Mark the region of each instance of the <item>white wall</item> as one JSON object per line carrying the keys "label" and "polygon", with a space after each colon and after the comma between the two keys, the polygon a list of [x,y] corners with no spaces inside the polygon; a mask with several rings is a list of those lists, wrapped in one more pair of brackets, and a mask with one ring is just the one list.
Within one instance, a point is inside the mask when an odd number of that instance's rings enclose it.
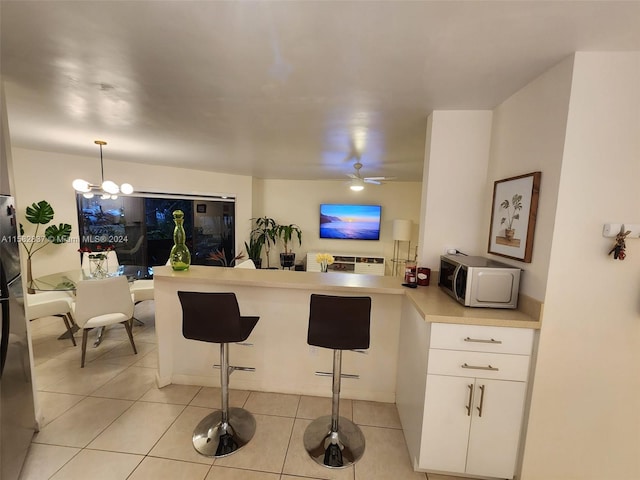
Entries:
{"label": "white wall", "polygon": [[482,227],[479,241],[483,247],[483,255],[491,257],[487,252],[494,181],[536,171],[542,171],[538,210],[533,246],[532,263],[526,263],[494,255],[499,260],[523,268],[521,292],[540,301],[544,301],[549,258],[554,229],[555,212],[561,168],[572,75],[573,57],[569,57],[523,88],[494,110],[490,157],[485,196]]}
{"label": "white wall", "polygon": [[428,121],[422,192],[422,219],[420,235],[420,265],[439,270],[439,258],[444,252],[444,247],[452,247],[468,254],[481,255],[486,251],[486,247],[478,239],[478,233],[489,218],[483,217],[484,209],[483,202],[489,157],[492,111],[434,111]]}
{"label": "white wall", "polygon": [[[634,480],[640,478],[640,319],[640,239],[627,240],[627,257],[623,262],[606,255],[614,242],[601,236],[602,224],[607,221],[640,223],[640,53],[636,53],[577,53],[575,57],[565,143],[558,188],[557,209],[553,231],[545,299],[545,313],[542,327],[522,476],[523,480],[578,480],[601,479]],[[540,199],[551,194],[548,176],[544,173]],[[560,81],[555,87],[565,89],[565,81]]]}
{"label": "white wall", "polygon": [[[297,247],[293,250],[303,256],[307,251],[316,250],[383,255],[389,260],[392,256],[391,223],[394,218],[407,218],[414,222],[413,246],[417,245],[420,202],[420,182],[392,182],[380,186],[370,185],[361,192],[352,192],[343,181],[312,181],[260,180],[249,177],[166,167],[150,166],[109,160],[105,151],[105,176],[117,182],[130,181],[138,191],[202,194],[228,194],[236,197],[236,250],[243,250],[251,225],[250,218],[267,215],[282,223],[297,223],[303,230],[303,248]],[[51,203],[55,211],[54,222],[72,224],[72,237],[78,238],[78,227],[75,194],[70,184],[76,177],[92,179],[99,175],[99,157],[83,157],[15,148],[13,152],[18,216],[29,234],[33,226],[24,221],[24,212],[27,205],[44,199]],[[319,240],[319,203],[355,203],[382,204],[383,222],[380,241]],[[79,267],[78,242],[62,245],[50,245],[34,256],[33,263],[34,277]],[[272,265],[279,265],[278,250],[271,253]]]}
{"label": "white wall", "polygon": [[[414,222],[411,256],[413,258],[418,237],[421,188],[420,182],[389,182],[383,185],[367,185],[362,192],[352,192],[344,181],[254,180],[254,216],[268,216],[283,224],[296,223],[303,231],[301,248],[296,243],[293,251],[297,253],[297,260],[302,260],[308,251],[324,251],[332,253],[348,253],[382,255],[387,258],[387,274],[391,274],[391,259],[393,255],[392,225],[393,219],[408,219]],[[319,238],[319,207],[321,203],[347,203],[378,204],[382,206],[382,220],[380,241],[335,240]],[[278,255],[282,248],[278,247],[270,255],[272,266],[279,265]],[[407,242],[402,242],[402,254],[406,256]]]}
{"label": "white wall", "polygon": [[[72,236],[76,241],[79,235],[75,192],[71,186],[73,179],[82,178],[99,183],[100,175],[98,150],[95,157],[86,157],[14,148],[12,152],[18,218],[25,226],[25,234],[32,233],[35,227],[24,220],[26,206],[41,200],[47,200],[55,210],[54,223],[68,223],[72,225]],[[236,234],[237,248],[243,248],[243,242],[249,231],[248,220],[252,215],[252,177],[175,168],[143,165],[109,160],[105,150],[104,154],[105,176],[119,183],[126,181],[131,182],[137,191],[212,195],[217,194],[228,194],[236,197]],[[62,245],[49,245],[33,257],[33,277],[81,267],[77,241]]]}

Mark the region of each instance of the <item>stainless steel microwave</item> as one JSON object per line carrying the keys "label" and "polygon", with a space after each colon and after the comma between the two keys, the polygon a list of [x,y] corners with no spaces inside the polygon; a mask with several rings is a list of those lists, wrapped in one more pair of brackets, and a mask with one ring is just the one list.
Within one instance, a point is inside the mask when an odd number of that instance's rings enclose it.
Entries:
{"label": "stainless steel microwave", "polygon": [[512,308],[517,308],[518,296],[521,270],[510,265],[479,256],[451,255],[443,255],[440,262],[439,285],[443,290],[463,305],[471,307]]}

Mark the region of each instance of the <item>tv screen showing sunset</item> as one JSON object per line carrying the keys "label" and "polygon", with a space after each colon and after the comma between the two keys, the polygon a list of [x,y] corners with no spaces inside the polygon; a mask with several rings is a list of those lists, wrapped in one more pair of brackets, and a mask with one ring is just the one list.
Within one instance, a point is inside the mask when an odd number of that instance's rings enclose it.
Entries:
{"label": "tv screen showing sunset", "polygon": [[379,240],[380,230],[381,210],[381,206],[377,205],[353,205],[331,204],[324,204],[320,206],[320,238],[337,239]]}

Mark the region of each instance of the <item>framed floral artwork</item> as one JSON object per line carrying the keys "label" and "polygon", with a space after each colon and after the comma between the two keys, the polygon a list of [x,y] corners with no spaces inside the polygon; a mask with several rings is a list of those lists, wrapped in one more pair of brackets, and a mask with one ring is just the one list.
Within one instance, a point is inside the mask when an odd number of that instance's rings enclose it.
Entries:
{"label": "framed floral artwork", "polygon": [[488,252],[497,255],[529,263],[531,262],[535,227],[536,221],[541,172],[533,172],[527,174],[496,181],[494,183],[493,197]]}

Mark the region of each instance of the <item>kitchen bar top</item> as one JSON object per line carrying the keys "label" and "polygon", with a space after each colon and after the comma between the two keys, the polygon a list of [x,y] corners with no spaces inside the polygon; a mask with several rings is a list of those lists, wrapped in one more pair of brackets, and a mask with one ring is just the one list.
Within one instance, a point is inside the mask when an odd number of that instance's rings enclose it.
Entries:
{"label": "kitchen bar top", "polygon": [[520,294],[519,309],[471,308],[460,305],[435,285],[412,289],[401,286],[402,279],[398,277],[332,272],[323,273],[268,269],[240,269],[200,266],[192,266],[186,271],[173,271],[170,266],[154,267],[154,277],[170,279],[174,281],[209,281],[229,285],[312,290],[327,292],[351,292],[355,294],[377,294],[406,295],[424,319],[429,322],[466,324],[529,328],[539,329],[541,325],[542,303]]}

